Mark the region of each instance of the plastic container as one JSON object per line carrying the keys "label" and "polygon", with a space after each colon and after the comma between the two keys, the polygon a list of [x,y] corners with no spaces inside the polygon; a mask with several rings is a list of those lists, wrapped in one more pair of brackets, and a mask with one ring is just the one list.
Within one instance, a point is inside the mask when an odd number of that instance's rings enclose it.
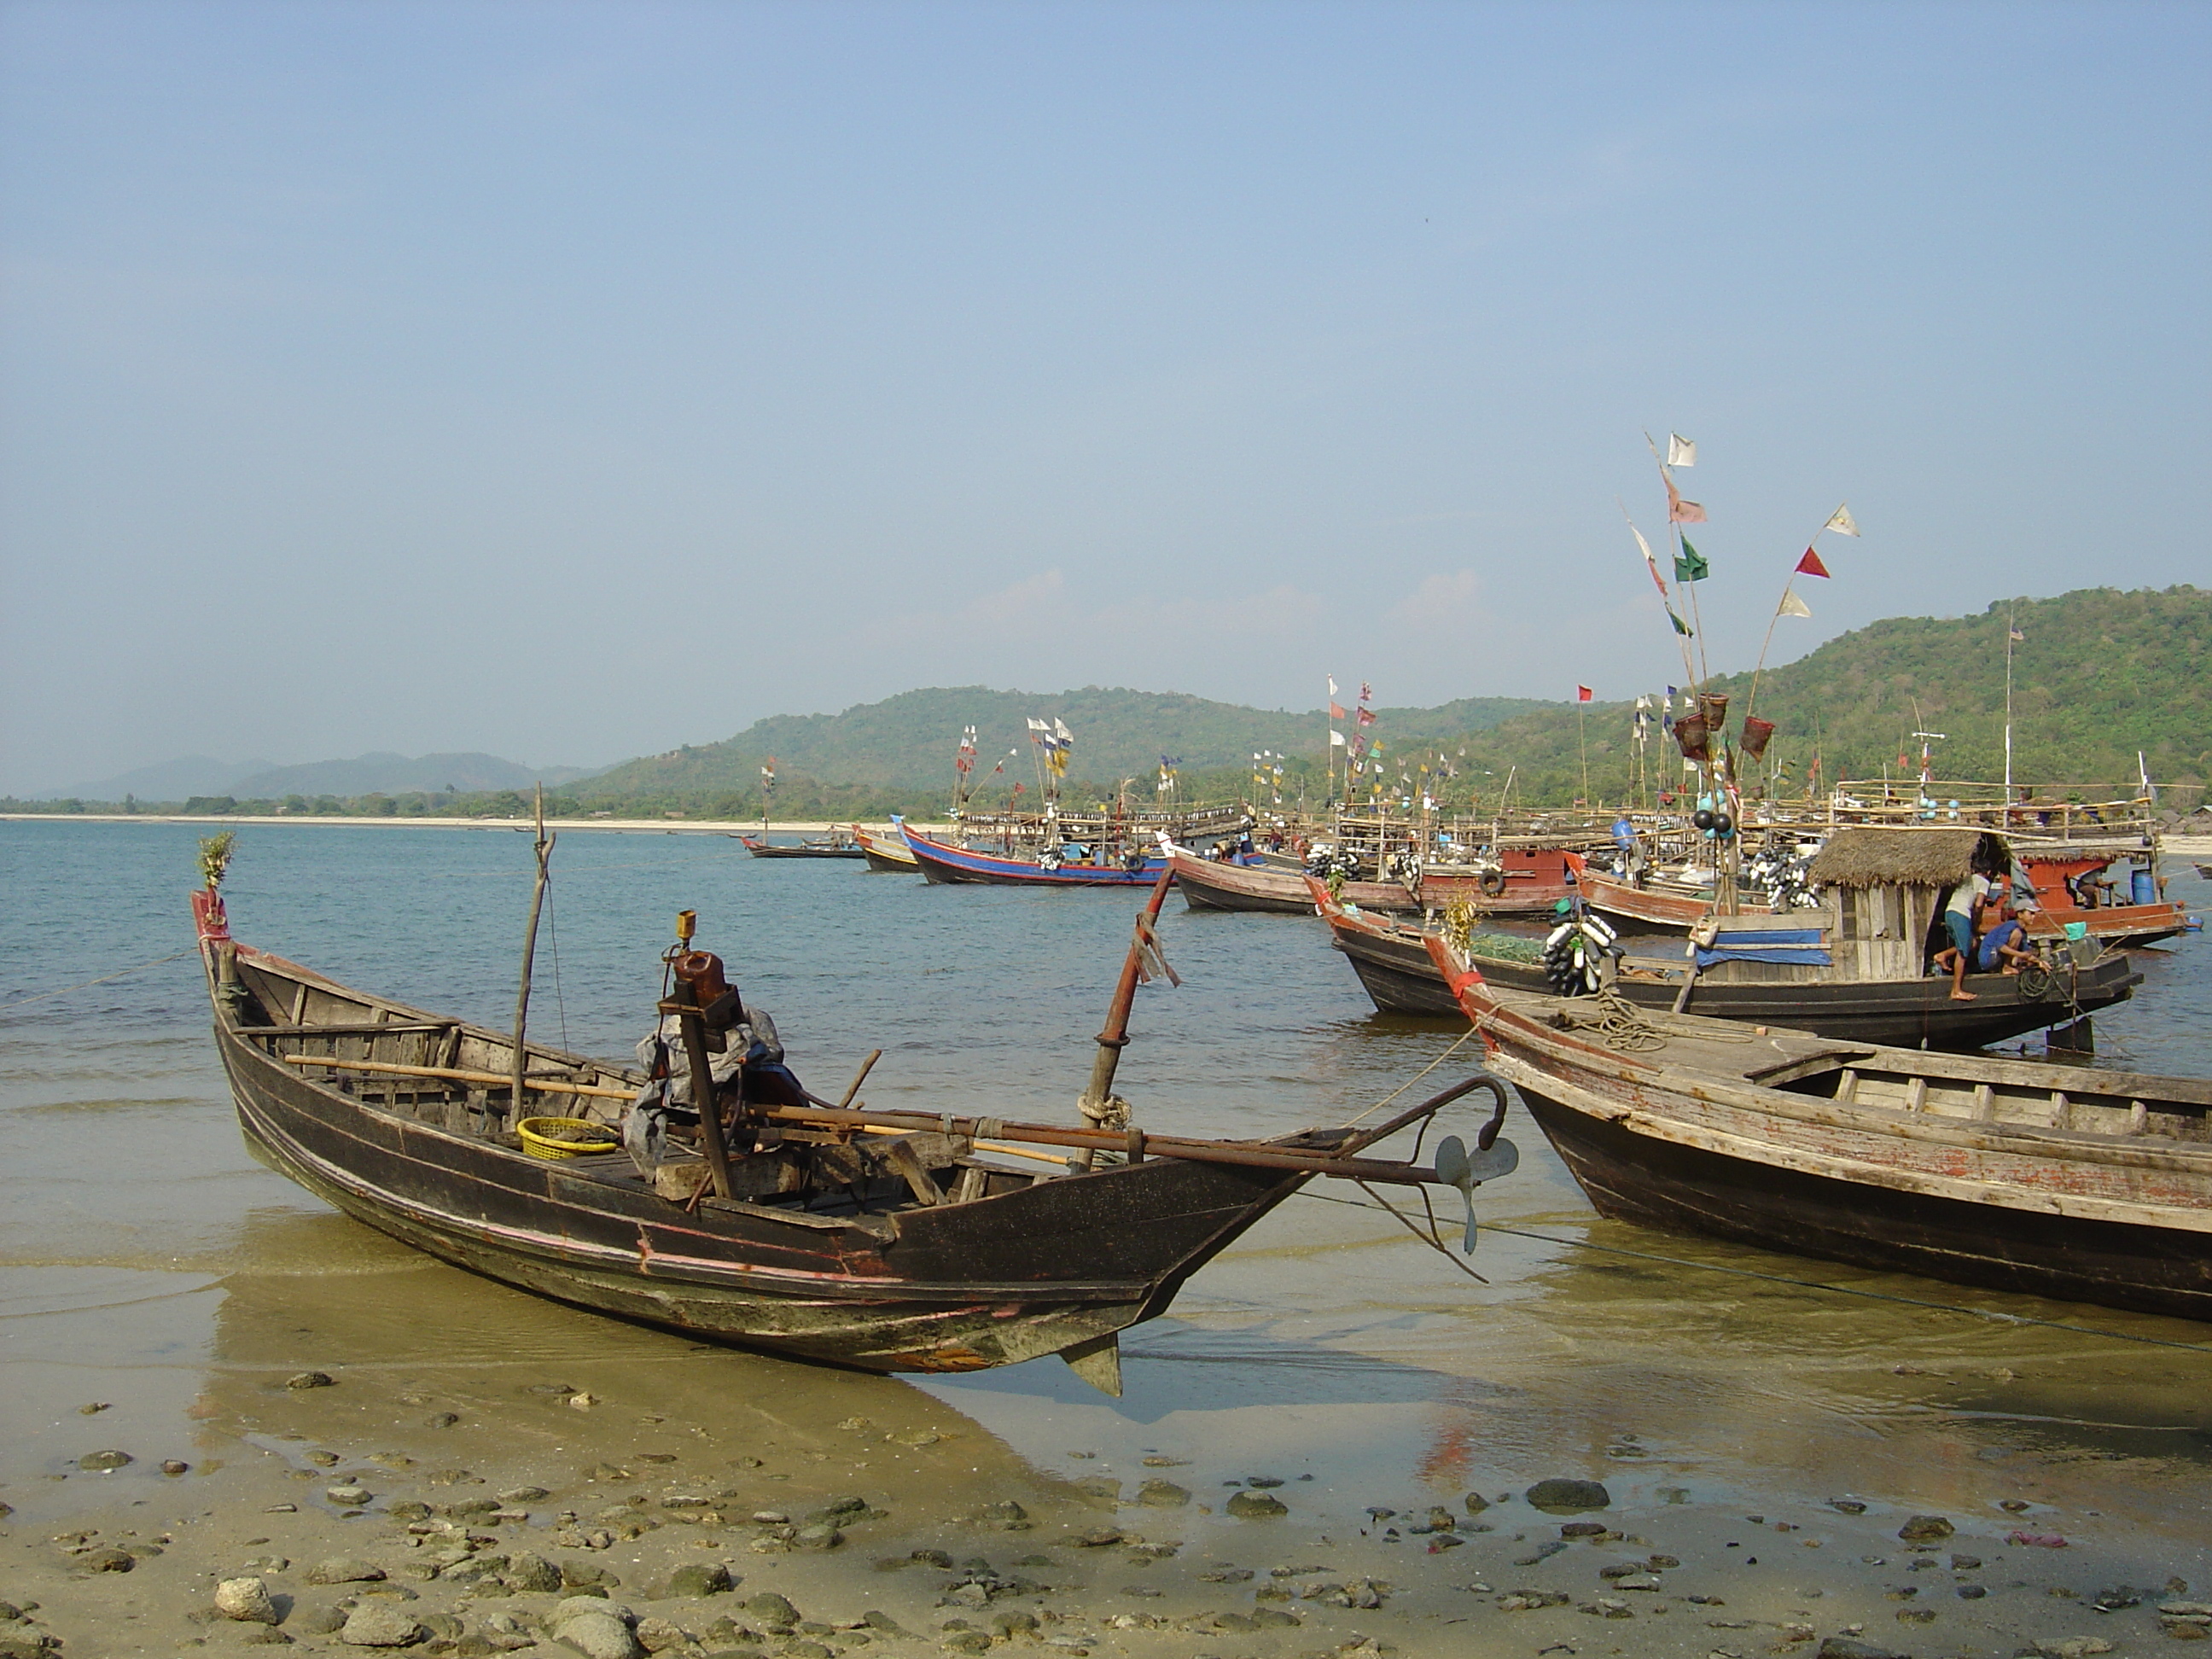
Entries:
{"label": "plastic container", "polygon": [[2155,882],[2153,874],[2148,868],[2136,867],[2131,872],[2130,881],[2131,902],[2136,905],[2152,904],[2157,902]]}
{"label": "plastic container", "polygon": [[559,1117],[534,1117],[520,1121],[516,1129],[527,1153],[550,1161],[616,1152],[621,1144],[608,1126],[580,1120]]}

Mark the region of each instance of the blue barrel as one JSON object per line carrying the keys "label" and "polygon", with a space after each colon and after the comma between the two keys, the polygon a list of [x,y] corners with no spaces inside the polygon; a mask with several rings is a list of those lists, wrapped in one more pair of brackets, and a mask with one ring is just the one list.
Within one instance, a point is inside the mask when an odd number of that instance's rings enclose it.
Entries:
{"label": "blue barrel", "polygon": [[2138,867],[2132,871],[2130,879],[2131,902],[2138,906],[2156,903],[2156,890],[2153,874],[2148,869]]}

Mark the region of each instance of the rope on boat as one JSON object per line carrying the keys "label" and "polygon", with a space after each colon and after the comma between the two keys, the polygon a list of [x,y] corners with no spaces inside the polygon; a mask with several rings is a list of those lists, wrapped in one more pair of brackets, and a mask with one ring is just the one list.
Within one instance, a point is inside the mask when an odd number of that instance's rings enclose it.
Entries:
{"label": "rope on boat", "polygon": [[161,965],[198,953],[198,946],[191,947],[126,968],[79,984],[17,998],[0,1005],[0,1012],[102,984],[149,968]]}
{"label": "rope on boat", "polygon": [[[1591,1251],[1794,1287],[1968,1316],[1995,1323],[2052,1329],[2071,1334],[2211,1354],[2212,1346],[2075,1324],[1975,1307],[1771,1273],[1706,1261],[1698,1261],[1578,1239],[1559,1237],[1485,1222],[1483,1231]],[[1304,1189],[1292,1196],[1364,1209],[1375,1206]]]}
{"label": "rope on boat", "polygon": [[1417,1083],[1437,1069],[1464,1044],[1477,1035],[1479,1028],[1471,1027],[1431,1062],[1391,1093],[1371,1105],[1342,1127],[1349,1128],[1354,1127],[1399,1098]]}
{"label": "rope on boat", "polygon": [[[1594,1034],[1601,1043],[1619,1052],[1647,1052],[1667,1047],[1668,1029],[1709,1042],[1748,1043],[1757,1041],[1755,1032],[1736,1030],[1723,1022],[1711,1022],[1692,1028],[1654,1018],[1613,989],[1606,987],[1586,997],[1572,998],[1559,1017],[1567,1029]],[[1595,1008],[1595,1015],[1586,1018],[1574,1011],[1584,1004]]]}

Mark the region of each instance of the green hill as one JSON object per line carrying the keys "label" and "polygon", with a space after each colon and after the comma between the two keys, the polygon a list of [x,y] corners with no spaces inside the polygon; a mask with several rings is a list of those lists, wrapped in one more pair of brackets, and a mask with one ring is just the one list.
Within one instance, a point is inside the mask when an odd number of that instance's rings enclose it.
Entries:
{"label": "green hill", "polygon": [[[979,782],[1004,758],[1007,769],[991,787],[994,794],[1018,778],[1034,786],[1027,719],[1059,720],[1076,735],[1067,793],[1072,799],[1111,789],[1124,777],[1149,789],[1162,754],[1176,757],[1188,775],[1228,769],[1240,775],[1257,750],[1320,756],[1325,714],[1261,710],[1177,694],[1093,687],[1048,695],[977,687],[919,690],[830,715],[770,717],[726,740],[625,763],[565,791],[593,799],[757,795],[760,763],[772,755],[778,762],[777,811],[797,813],[799,799],[822,783],[915,794],[917,805],[949,794],[955,750],[965,726],[978,727]],[[1544,704],[1534,699],[1464,699],[1436,709],[1378,710],[1379,730],[1451,735],[1484,729]]]}
{"label": "green hill", "polygon": [[[1892,617],[1846,634],[1760,678],[1756,712],[1778,728],[1768,753],[1787,768],[1777,793],[1797,793],[1816,750],[1825,781],[1918,771],[1921,730],[1946,734],[1932,744],[1938,778],[1996,781],[2002,777],[2007,618],[2026,637],[2014,647],[2014,780],[2042,788],[2067,785],[2095,793],[2124,793],[2136,785],[2138,750],[2168,804],[2185,808],[2202,799],[2212,759],[2212,590],[2185,586],[2165,590],[2085,589],[2053,599],[1997,601],[1980,614],[1960,618]],[[1581,793],[1576,714],[1553,707],[1467,736],[1453,760],[1493,787],[1516,767],[1516,796],[1555,804]],[[1585,711],[1590,793],[1600,800],[1620,800],[1630,778],[1632,702],[1589,705]],[[1731,696],[1730,732],[1740,732],[1753,677],[1737,672],[1710,684]],[[1681,775],[1672,743],[1662,748],[1648,750],[1653,779],[1671,781]]]}

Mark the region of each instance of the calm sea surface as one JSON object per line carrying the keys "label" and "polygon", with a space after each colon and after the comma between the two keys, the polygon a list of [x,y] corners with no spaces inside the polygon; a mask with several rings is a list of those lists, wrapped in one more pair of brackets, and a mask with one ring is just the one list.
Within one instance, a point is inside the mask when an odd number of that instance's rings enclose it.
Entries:
{"label": "calm sea surface", "polygon": [[[1522,1171],[1482,1194],[1484,1218],[1549,1237],[1487,1236],[1470,1279],[1383,1217],[1317,1199],[1291,1202],[1194,1281],[1171,1316],[1130,1334],[1127,1397],[1095,1395],[1054,1361],[922,1386],[1044,1467],[1077,1444],[1130,1454],[1170,1434],[1351,1471],[1384,1484],[1510,1484],[1608,1462],[1616,1487],[1975,1505],[2014,1491],[2185,1540],[2212,1537],[2212,1328],[1874,1274],[1600,1222],[1517,1111]],[[242,1365],[309,1364],[340,1344],[349,1364],[448,1349],[550,1360],[611,1345],[641,1353],[672,1340],[611,1326],[425,1262],[343,1218],[246,1158],[214,1054],[195,955],[56,997],[42,994],[189,947],[196,825],[0,823],[8,946],[0,964],[0,1478],[16,1505],[80,1446],[78,1401],[125,1400],[141,1419],[188,1413],[212,1373]],[[675,912],[689,907],[748,995],[775,1014],[795,1069],[817,1093],[837,1094],[868,1049],[886,1051],[866,1091],[873,1104],[1071,1120],[1138,896],[935,887],[843,862],[757,862],[723,836],[570,834],[555,852],[554,908],[541,940],[532,1035],[617,1057],[647,1029]],[[1456,1040],[1445,1025],[1378,1019],[1316,921],[1188,914],[1171,898],[1164,944],[1185,984],[1141,992],[1119,1084],[1148,1127],[1248,1135],[1345,1120],[1412,1079]],[[246,828],[227,892],[236,934],[352,984],[498,1027],[508,1023],[532,864],[527,835],[488,830]],[[2106,1060],[2150,1071],[2212,1074],[2212,947],[2197,937],[2139,957],[2148,978],[2135,1003],[2096,1021]],[[2212,890],[2184,866],[2172,896],[2212,907]],[[1472,1070],[1464,1048],[1422,1091]]]}

